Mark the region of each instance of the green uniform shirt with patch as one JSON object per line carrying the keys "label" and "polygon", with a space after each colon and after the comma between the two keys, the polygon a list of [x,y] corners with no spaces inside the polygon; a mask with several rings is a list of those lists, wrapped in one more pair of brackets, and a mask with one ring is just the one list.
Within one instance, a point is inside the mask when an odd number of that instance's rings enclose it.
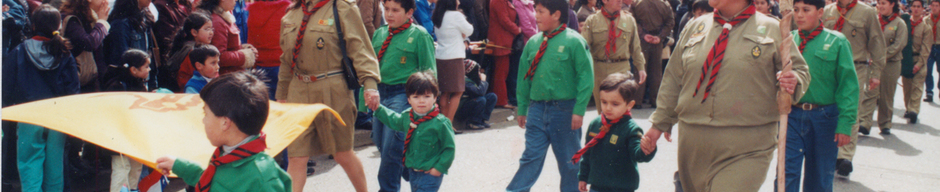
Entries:
{"label": "green uniform shirt with patch", "polygon": [[[624,116],[621,121],[611,126],[610,131],[591,148],[586,151],[582,156],[578,177],[579,181],[585,181],[592,185],[591,190],[604,191],[633,191],[638,188],[640,180],[640,175],[637,166],[637,162],[648,162],[655,156],[656,150],[647,155],[640,149],[640,142],[644,131],[628,116]],[[602,125],[601,118],[603,117],[598,117],[589,124],[588,133],[585,137],[585,143],[590,142],[600,131]]]}
{"label": "green uniform shirt with patch", "polygon": [[[405,166],[409,168],[427,171],[433,168],[446,175],[455,158],[455,147],[454,134],[451,122],[442,114],[439,115],[429,120],[418,125],[413,132],[412,136],[405,158]],[[398,131],[408,133],[411,122],[409,113],[413,113],[411,108],[405,109],[406,113],[397,113],[389,109],[384,106],[380,106],[374,113],[374,117],[392,129]],[[415,114],[415,118],[421,118],[420,114]]]}
{"label": "green uniform shirt with patch", "polygon": [[[851,46],[843,34],[825,28],[819,35],[807,43],[802,55],[810,69],[812,80],[805,93],[798,103],[808,103],[820,105],[838,104],[839,114],[836,133],[850,135],[852,127],[856,120],[858,108],[859,87],[851,50]],[[792,31],[796,45],[802,44],[802,40],[796,30]]]}
{"label": "green uniform shirt with patch", "polygon": [[[430,70],[436,73],[435,49],[432,38],[428,32],[423,27],[413,24],[410,27],[395,35],[391,40],[382,59],[379,63],[381,78],[383,84],[393,85],[404,84],[410,75],[416,72]],[[375,53],[378,54],[385,40],[389,34],[389,26],[387,25],[376,30],[373,36],[372,45]]]}
{"label": "green uniform shirt with patch", "polygon": [[[239,191],[288,192],[292,190],[292,184],[290,176],[278,166],[274,159],[264,152],[262,152],[243,159],[216,167],[216,172],[210,184],[210,190],[216,192]],[[191,186],[195,186],[205,170],[198,163],[183,159],[178,159],[173,163],[172,171],[187,184]]]}
{"label": "green uniform shirt with patch", "polygon": [[539,50],[541,44],[544,40],[543,32],[538,33],[529,39],[524,49],[520,60],[517,84],[518,115],[526,116],[531,101],[572,100],[576,101],[572,114],[583,116],[591,96],[594,84],[593,62],[585,40],[576,30],[567,29],[550,39],[532,80],[525,78],[534,58]]}

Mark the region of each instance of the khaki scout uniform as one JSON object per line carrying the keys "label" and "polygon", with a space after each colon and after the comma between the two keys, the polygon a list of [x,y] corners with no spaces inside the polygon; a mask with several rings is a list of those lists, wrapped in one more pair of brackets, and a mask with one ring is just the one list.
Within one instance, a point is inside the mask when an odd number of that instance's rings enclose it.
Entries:
{"label": "khaki scout uniform", "polygon": [[919,66],[920,70],[915,74],[913,78],[902,78],[904,101],[907,112],[919,113],[921,101],[924,90],[926,73],[927,73],[926,67],[927,59],[931,51],[931,47],[933,43],[932,23],[929,22],[930,18],[925,16],[920,24],[913,29],[913,46],[914,66]]}
{"label": "khaki scout uniform", "polygon": [[611,52],[608,58],[606,54],[606,46],[608,42],[608,37],[610,21],[600,10],[589,16],[582,27],[581,34],[588,44],[594,61],[594,84],[593,93],[598,113],[601,113],[601,102],[599,92],[599,87],[602,81],[609,75],[615,73],[622,73],[627,74],[631,69],[629,61],[631,58],[638,71],[646,71],[646,62],[641,48],[635,20],[630,14],[622,12],[616,20],[614,25],[620,36],[614,40],[616,43],[616,51]]}
{"label": "khaki scout uniform", "polygon": [[[899,16],[884,27],[884,32],[886,44],[886,64],[881,76],[881,84],[875,90],[879,91],[879,96],[876,102],[878,109],[878,126],[882,129],[889,129],[892,127],[891,122],[893,115],[893,108],[895,92],[897,87],[897,81],[901,73],[901,61],[903,57],[902,51],[907,44],[910,33],[904,20]],[[866,111],[866,121],[870,122],[874,111]]]}
{"label": "khaki scout uniform", "polygon": [[[762,14],[756,14],[731,29],[723,61],[709,97],[702,103],[702,94],[692,97],[702,72],[702,66],[723,28],[715,22],[712,14],[707,14],[690,22],[682,33],[675,49],[667,65],[657,101],[658,105],[650,118],[653,128],[669,133],[674,125],[678,123],[681,133],[678,137],[678,155],[679,178],[682,182],[684,191],[690,192],[703,191],[758,191],[766,176],[775,149],[779,115],[776,102],[777,85],[776,73],[781,70],[784,64],[778,54],[778,49],[782,39],[778,21]],[[798,102],[809,85],[810,78],[807,66],[796,45],[789,50],[793,71],[797,73],[798,85],[794,91],[793,100]]]}
{"label": "khaki scout uniform", "polygon": [[640,85],[640,87],[634,96],[637,104],[642,104],[648,84],[651,98],[657,97],[663,76],[662,57],[664,45],[672,34],[672,29],[675,24],[674,13],[667,1],[661,0],[636,0],[632,9],[637,22],[636,22],[639,27],[638,36],[642,37],[648,34],[659,37],[662,41],[657,44],[650,44],[645,41],[641,41],[642,50],[646,59],[647,71],[648,76],[645,83]]}
{"label": "khaki scout uniform", "polygon": [[[376,89],[377,82],[380,80],[378,66],[373,49],[359,12],[351,0],[339,0],[335,4],[338,9],[339,20],[334,19],[333,8],[334,3],[328,3],[310,17],[295,68],[291,69],[291,65],[295,43],[304,15],[301,8],[290,8],[282,20],[280,42],[282,51],[278,85],[275,99],[284,100],[290,103],[323,103],[339,113],[346,125],[342,125],[334,119],[322,114],[317,117],[310,127],[288,146],[289,157],[297,157],[319,155],[352,150],[353,144],[353,137],[356,108],[353,91],[348,89],[342,75],[341,52],[338,47],[338,38],[335,23],[341,22],[348,52],[361,83],[365,89]],[[312,9],[319,0],[306,0],[308,8]],[[315,75],[316,80],[306,81],[301,78]]]}
{"label": "khaki scout uniform", "polygon": [[[869,79],[880,79],[881,73],[885,65],[886,59],[886,46],[883,32],[880,27],[880,23],[876,9],[864,3],[858,3],[855,7],[847,12],[845,22],[841,31],[849,41],[852,47],[856,70],[859,81],[860,96],[859,115],[859,121],[867,118],[861,115],[868,111],[873,111],[874,109],[879,92],[873,90],[869,90]],[[823,21],[824,28],[834,29],[836,23],[841,16],[837,8],[838,3],[828,5],[824,8]],[[852,142],[840,148],[838,159],[844,159],[851,160],[854,155],[857,141],[858,124],[853,127],[851,138]],[[870,120],[867,124],[860,124],[863,126],[870,127]],[[870,115],[867,119],[871,119]]]}

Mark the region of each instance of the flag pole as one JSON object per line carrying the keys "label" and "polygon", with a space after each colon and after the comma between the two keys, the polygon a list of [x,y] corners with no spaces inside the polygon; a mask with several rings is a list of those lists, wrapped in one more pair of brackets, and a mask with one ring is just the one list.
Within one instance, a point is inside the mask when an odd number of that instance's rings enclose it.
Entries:
{"label": "flag pole", "polygon": [[[781,86],[777,93],[777,101],[780,117],[778,125],[777,158],[777,192],[785,192],[785,180],[786,182],[785,171],[786,143],[788,116],[790,112],[792,104],[792,95],[788,93]],[[780,24],[781,36],[783,40],[780,45],[779,53],[784,66],[781,71],[782,74],[790,72],[792,68],[792,64],[789,53],[794,42],[790,33],[792,20],[793,4],[793,0],[780,0],[780,9],[782,17]]]}

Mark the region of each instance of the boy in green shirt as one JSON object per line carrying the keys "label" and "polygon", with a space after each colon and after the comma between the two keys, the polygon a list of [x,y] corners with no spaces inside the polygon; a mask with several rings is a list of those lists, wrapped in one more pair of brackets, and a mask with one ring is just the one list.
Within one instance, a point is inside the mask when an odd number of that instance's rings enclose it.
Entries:
{"label": "boy in green shirt", "polygon": [[[803,191],[832,191],[832,184],[839,147],[849,143],[858,108],[859,87],[850,43],[842,33],[824,28],[819,21],[825,6],[823,0],[794,0],[794,19],[799,29],[792,32],[795,38],[795,42],[810,68],[810,74],[813,78],[802,98],[793,106],[788,121],[786,161],[786,192],[800,192],[800,173],[806,174],[803,181]],[[804,157],[806,166],[802,171]]]}
{"label": "boy in green shirt", "polygon": [[521,158],[519,169],[507,187],[507,191],[528,191],[535,183],[542,169],[548,147],[551,145],[557,161],[561,177],[560,190],[567,192],[578,191],[578,178],[577,180],[578,165],[568,161],[580,147],[581,128],[584,114],[592,93],[594,84],[593,63],[591,55],[588,51],[586,41],[577,31],[568,28],[565,24],[569,16],[568,3],[564,0],[535,0],[537,27],[541,32],[530,38],[525,47],[521,56],[517,83],[518,119],[519,126],[525,129],[526,146]]}
{"label": "boy in green shirt", "polygon": [[606,77],[599,86],[599,95],[602,111],[602,115],[590,123],[585,140],[590,141],[570,159],[576,163],[581,159],[580,170],[578,175],[580,191],[584,192],[588,191],[587,184],[591,184],[590,190],[599,192],[612,191],[618,191],[623,192],[634,191],[638,188],[640,177],[637,167],[637,162],[649,162],[655,154],[655,148],[650,151],[644,151],[640,146],[643,135],[643,131],[631,117],[631,109],[636,103],[633,97],[639,88],[638,84],[630,76],[619,73],[615,73]]}
{"label": "boy in green shirt", "polygon": [[266,148],[265,137],[261,130],[267,120],[269,107],[269,94],[265,83],[256,77],[261,76],[246,71],[223,75],[207,84],[200,92],[200,97],[205,103],[204,110],[206,114],[203,120],[207,137],[212,145],[220,147],[214,151],[208,168],[204,169],[194,162],[169,156],[165,156],[156,160],[157,168],[166,175],[171,171],[201,192],[216,191],[259,191],[284,192],[291,191],[292,185],[290,176],[280,168],[270,156],[264,152]]}
{"label": "boy in green shirt", "polygon": [[405,85],[405,91],[408,96],[408,103],[413,107],[402,113],[396,112],[381,105],[374,113],[375,118],[393,130],[407,133],[405,137],[402,161],[407,169],[412,191],[438,191],[442,181],[443,174],[447,174],[449,168],[452,164],[455,156],[455,149],[454,134],[451,123],[439,110],[435,105],[437,98],[440,94],[436,79],[431,72],[426,71],[414,73],[409,77]]}

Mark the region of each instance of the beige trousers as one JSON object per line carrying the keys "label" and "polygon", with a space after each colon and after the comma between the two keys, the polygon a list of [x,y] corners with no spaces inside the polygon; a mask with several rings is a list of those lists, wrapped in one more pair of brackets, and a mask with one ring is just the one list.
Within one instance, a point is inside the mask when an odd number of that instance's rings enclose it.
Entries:
{"label": "beige trousers", "polygon": [[119,192],[122,186],[127,186],[128,189],[136,189],[139,181],[142,169],[142,164],[126,156],[120,155],[112,155],[112,166],[111,179],[110,192]]}

